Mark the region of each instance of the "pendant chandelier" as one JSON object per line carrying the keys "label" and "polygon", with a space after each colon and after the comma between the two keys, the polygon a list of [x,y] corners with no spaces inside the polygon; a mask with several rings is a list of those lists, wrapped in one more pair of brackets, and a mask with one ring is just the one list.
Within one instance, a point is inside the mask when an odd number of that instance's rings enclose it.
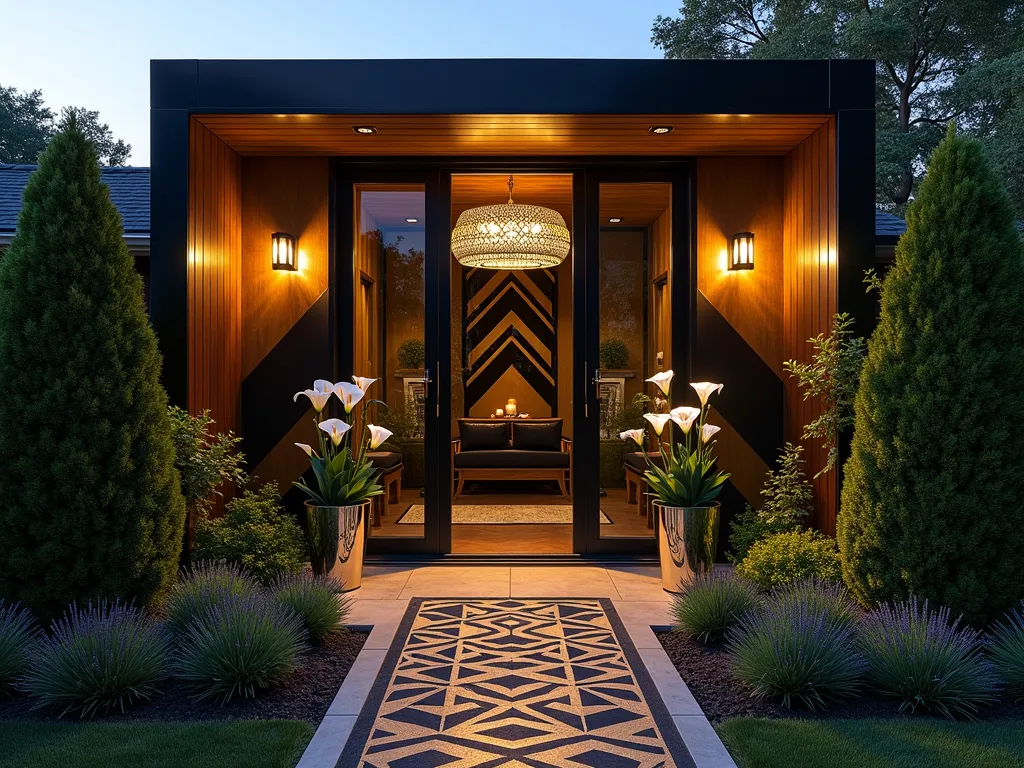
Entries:
{"label": "pendant chandelier", "polygon": [[514,203],[512,197],[514,181],[510,174],[508,182],[509,198],[507,203],[479,207],[466,210],[460,215],[452,232],[451,243],[452,252],[460,264],[468,267],[501,270],[523,270],[555,267],[565,259],[570,249],[570,237],[564,219],[557,211],[539,206]]}

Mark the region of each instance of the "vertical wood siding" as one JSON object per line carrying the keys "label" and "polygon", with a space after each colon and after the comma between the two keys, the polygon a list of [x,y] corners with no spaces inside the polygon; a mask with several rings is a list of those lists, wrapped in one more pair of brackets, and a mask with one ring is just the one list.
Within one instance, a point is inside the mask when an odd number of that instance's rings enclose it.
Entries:
{"label": "vertical wood siding", "polygon": [[[785,159],[784,206],[784,255],[785,265],[784,326],[784,346],[786,358],[807,362],[813,350],[807,339],[829,331],[837,307],[838,277],[835,142],[835,122],[830,120],[790,152]],[[785,435],[788,441],[804,443],[808,473],[811,477],[824,466],[827,451],[821,441],[800,441],[803,427],[820,414],[820,404],[815,400],[803,400],[803,391],[797,388],[795,380],[785,376],[786,396]],[[837,469],[814,481],[815,518],[811,523],[830,535],[834,535],[837,503]]]}
{"label": "vertical wood siding", "polygon": [[241,378],[241,236],[240,157],[204,126],[192,119],[190,126],[188,252],[188,407],[193,414],[209,408],[218,431],[238,430],[240,418],[239,393]]}

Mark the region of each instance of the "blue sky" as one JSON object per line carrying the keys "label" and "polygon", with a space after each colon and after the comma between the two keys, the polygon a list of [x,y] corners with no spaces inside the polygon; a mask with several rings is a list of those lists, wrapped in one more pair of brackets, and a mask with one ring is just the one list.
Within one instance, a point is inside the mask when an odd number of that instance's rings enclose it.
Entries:
{"label": "blue sky", "polygon": [[0,84],[24,90],[39,88],[52,109],[71,104],[98,110],[117,136],[133,144],[132,165],[149,164],[148,61],[154,58],[447,58],[480,57],[635,58],[659,57],[649,40],[654,17],[677,14],[681,0],[419,0],[299,0],[271,2],[267,0],[85,0],[1,0],[0,13],[4,29]]}

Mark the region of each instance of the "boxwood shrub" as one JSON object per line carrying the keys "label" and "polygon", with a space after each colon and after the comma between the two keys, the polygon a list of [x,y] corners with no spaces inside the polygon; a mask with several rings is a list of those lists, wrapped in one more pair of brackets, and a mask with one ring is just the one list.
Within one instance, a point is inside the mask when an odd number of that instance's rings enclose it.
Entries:
{"label": "boxwood shrub", "polygon": [[813,579],[838,582],[842,580],[841,564],[835,541],[816,531],[807,530],[803,531],[789,531],[770,535],[752,545],[746,556],[736,567],[737,574],[743,578],[750,580],[763,590],[768,590],[800,580]]}

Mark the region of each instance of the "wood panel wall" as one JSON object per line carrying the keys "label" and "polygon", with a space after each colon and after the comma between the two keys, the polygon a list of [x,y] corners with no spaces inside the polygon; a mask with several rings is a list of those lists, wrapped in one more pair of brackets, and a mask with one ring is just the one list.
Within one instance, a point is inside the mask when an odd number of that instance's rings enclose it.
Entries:
{"label": "wood panel wall", "polygon": [[239,430],[242,345],[241,259],[242,237],[240,179],[241,162],[239,156],[204,126],[193,120],[190,124],[188,248],[188,407],[193,414],[209,409],[219,431]]}
{"label": "wood panel wall", "polygon": [[[671,205],[651,225],[648,244],[649,316],[649,348],[648,353],[649,371],[645,372],[644,379],[662,370],[670,370],[673,365],[671,352],[672,318],[671,298],[672,218]],[[663,353],[663,360],[660,369],[657,360],[658,351]]]}
{"label": "wood panel wall", "polygon": [[[242,326],[240,366],[242,379],[250,374],[328,287],[329,225],[329,161],[325,158],[246,157],[241,160],[241,310]],[[249,469],[262,481],[275,480],[284,493],[307,465],[305,456],[293,446],[294,442],[314,442],[316,438],[311,420],[303,418],[258,465]],[[297,237],[298,271],[273,270],[270,257],[271,234],[283,230]],[[297,391],[311,386],[313,382],[295,381],[293,389],[279,393],[283,402]]]}
{"label": "wood panel wall", "polygon": [[[835,141],[835,124],[831,119],[784,157],[784,217],[783,240],[785,285],[783,328],[784,352],[786,359],[809,360],[812,349],[806,340],[829,330],[837,308],[838,277]],[[794,380],[787,376],[785,380],[786,392],[785,435],[790,442],[804,442],[809,477],[818,472],[824,464],[827,451],[820,441],[800,441],[803,427],[820,414],[820,404],[815,401],[805,401]],[[834,535],[838,494],[837,483],[838,469],[814,481],[815,518],[811,523],[830,535]]]}

